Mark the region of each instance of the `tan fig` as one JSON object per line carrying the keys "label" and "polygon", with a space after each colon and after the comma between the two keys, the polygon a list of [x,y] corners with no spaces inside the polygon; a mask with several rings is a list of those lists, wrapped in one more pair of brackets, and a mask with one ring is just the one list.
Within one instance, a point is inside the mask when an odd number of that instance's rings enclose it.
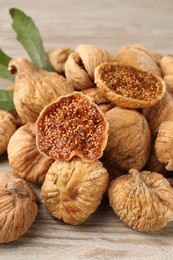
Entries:
{"label": "tan fig", "polygon": [[16,121],[13,115],[10,113],[4,110],[0,110],[0,155],[6,151],[7,149],[8,143],[11,137],[16,130]]}
{"label": "tan fig", "polygon": [[110,56],[109,53],[100,47],[92,45],[79,45],[72,54],[70,54],[65,64],[65,74],[67,78],[72,84],[75,90],[81,90],[95,86],[94,81],[94,71],[95,67],[96,67],[103,62],[108,61],[110,60]]}
{"label": "tan fig", "polygon": [[163,56],[160,62],[161,69],[163,73],[164,76],[173,75],[173,56]]}
{"label": "tan fig", "polygon": [[55,100],[60,96],[73,92],[73,88],[71,85],[64,77],[53,72],[49,72],[39,69],[33,64],[28,60],[24,58],[13,58],[9,63],[8,69],[13,73],[17,72],[15,81],[14,98],[14,102],[16,110],[19,115],[23,120],[28,121],[35,122],[40,112],[46,105]]}
{"label": "tan fig", "polygon": [[52,66],[55,70],[57,73],[62,74],[64,75],[65,71],[65,63],[68,57],[73,51],[72,49],[68,48],[59,48],[51,50],[48,53],[48,55],[50,62]]}
{"label": "tan fig", "polygon": [[160,174],[155,172],[144,171],[140,172],[135,169],[130,169],[129,174],[125,174],[117,178],[111,182],[108,189],[108,193],[110,204],[114,211],[117,216],[127,225],[133,229],[141,232],[154,231],[159,230],[166,226],[169,222],[173,220],[173,190],[170,185],[169,181]]}

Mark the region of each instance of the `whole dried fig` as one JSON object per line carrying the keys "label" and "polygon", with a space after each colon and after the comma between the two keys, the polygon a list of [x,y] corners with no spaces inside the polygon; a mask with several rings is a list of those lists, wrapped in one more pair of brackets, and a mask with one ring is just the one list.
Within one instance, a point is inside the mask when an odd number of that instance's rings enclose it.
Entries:
{"label": "whole dried fig", "polygon": [[92,102],[90,98],[79,92],[74,92],[71,94],[60,97],[55,101],[51,103],[42,110],[39,116],[36,124],[37,126],[37,145],[40,152],[54,159],[70,160],[73,156],[77,156],[81,158],[85,161],[92,161],[101,158],[107,143],[108,131],[108,124],[104,115],[96,104]]}
{"label": "whole dried fig", "polygon": [[57,73],[62,74],[64,75],[65,73],[65,63],[68,57],[73,51],[72,49],[68,48],[59,48],[51,50],[48,53],[48,55],[50,62],[52,66],[55,70]]}
{"label": "whole dried fig", "polygon": [[11,137],[16,130],[16,121],[13,115],[10,113],[4,110],[0,110],[0,155],[6,151],[7,149],[8,143]]}
{"label": "whole dried fig", "polygon": [[27,121],[35,122],[39,114],[44,107],[51,102],[55,100],[60,96],[73,92],[73,88],[69,82],[62,76],[54,72],[50,72],[39,69],[33,64],[28,60],[24,58],[13,58],[9,63],[8,69],[13,73],[17,72],[15,80],[14,97],[14,102],[16,110],[18,114],[24,121],[29,122]]}
{"label": "whole dried fig", "polygon": [[173,99],[171,95],[166,90],[164,97],[160,100],[153,106],[148,108],[143,109],[142,112],[147,120],[153,137],[154,138],[156,137],[158,129],[161,123],[165,121],[172,120],[173,120]]}
{"label": "whole dried fig", "polygon": [[117,178],[111,182],[108,189],[108,193],[110,204],[114,211],[117,216],[126,224],[130,227],[135,230],[144,232],[149,231],[155,231],[160,229],[167,225],[167,223],[173,220],[173,190],[168,180],[158,173],[145,171],[139,172],[135,169],[131,169],[128,174],[123,175]]}
{"label": "whole dried fig", "polygon": [[27,181],[38,184],[43,183],[44,179],[45,179],[45,175],[48,170],[48,169],[53,162],[53,160],[40,153],[37,148],[36,143],[36,134],[35,123],[30,122],[19,128],[17,130],[10,139],[7,150],[8,154],[9,163],[14,172],[19,176]]}
{"label": "whole dried fig", "polygon": [[107,120],[109,125],[108,141],[104,154],[109,162],[113,165],[121,169],[128,170],[133,167],[139,170],[143,168],[145,164],[148,159],[150,151],[151,135],[149,127],[147,121],[143,115],[135,110],[127,109],[116,106],[107,112],[105,114]]}
{"label": "whole dried fig", "polygon": [[162,122],[158,130],[157,136],[155,142],[155,149],[156,155],[159,161],[165,165],[166,170],[171,171],[173,171],[173,152],[172,148],[173,144],[173,121],[166,121]]}
{"label": "whole dried fig", "polygon": [[0,236],[0,243],[7,243],[17,239],[26,233],[30,227],[33,223],[37,214],[38,208],[36,202],[36,196],[34,190],[28,185],[26,181],[9,172],[4,173],[0,172],[0,231],[1,229]]}
{"label": "whole dried fig", "polygon": [[110,56],[107,51],[106,51],[100,47],[92,45],[86,45],[82,44],[77,46],[74,52],[70,54],[65,64],[65,72],[66,78],[70,81],[73,86],[75,90],[82,90],[88,88],[94,87],[95,86],[94,81],[94,68],[103,62],[108,61],[110,60]]}
{"label": "whole dried fig", "polygon": [[160,66],[163,73],[163,76],[173,75],[173,57],[171,56],[163,56],[160,61]]}
{"label": "whole dried fig", "polygon": [[100,161],[96,160],[93,162],[84,162],[78,158],[74,158],[70,161],[64,161],[58,160],[54,162],[47,172],[46,177],[41,189],[41,193],[45,206],[50,214],[54,217],[67,223],[74,225],[78,225],[85,221],[98,207],[101,202],[102,197],[106,190],[108,185],[108,174],[106,170]]}
{"label": "whole dried fig", "polygon": [[95,78],[95,82],[97,86],[102,94],[104,96],[111,102],[123,107],[130,108],[143,108],[152,106],[158,102],[164,95],[166,88],[165,83],[162,78],[148,72],[137,69],[131,66],[117,64],[114,62],[105,62],[96,67],[94,72]]}

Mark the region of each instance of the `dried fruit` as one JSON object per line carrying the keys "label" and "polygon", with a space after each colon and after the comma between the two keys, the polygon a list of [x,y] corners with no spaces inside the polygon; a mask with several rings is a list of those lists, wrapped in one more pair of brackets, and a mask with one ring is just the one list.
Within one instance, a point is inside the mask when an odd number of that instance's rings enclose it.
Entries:
{"label": "dried fruit", "polygon": [[135,169],[131,169],[128,174],[123,175],[112,181],[109,186],[108,193],[111,207],[112,207],[116,215],[126,224],[133,229],[139,231],[154,231],[159,230],[165,226],[166,226],[168,222],[173,220],[173,190],[168,180],[158,173],[145,171],[139,172]]}
{"label": "dried fruit", "polygon": [[13,115],[10,113],[4,110],[0,110],[0,155],[6,151],[7,149],[8,143],[11,137],[15,131],[16,129],[16,121]]}
{"label": "dried fruit", "polygon": [[20,117],[27,122],[30,121],[35,122],[40,112],[46,105],[55,100],[60,96],[73,92],[73,89],[71,85],[64,77],[53,72],[49,72],[35,68],[37,67],[25,58],[15,58],[10,61],[8,69],[13,73],[18,72],[15,79],[14,100],[15,107]]}
{"label": "dried fruit", "polygon": [[8,146],[7,153],[8,151],[8,157],[9,163],[14,172],[19,176],[27,181],[38,184],[44,183],[43,182],[45,178],[45,175],[53,161],[53,160],[40,153],[37,148],[36,143],[36,136],[35,123],[30,122],[19,128],[17,130],[13,135],[10,140]]}
{"label": "dried fruit", "polygon": [[160,66],[163,73],[163,76],[173,75],[173,57],[171,56],[163,56],[160,61]]}
{"label": "dried fruit", "polygon": [[103,62],[108,61],[110,60],[110,56],[107,51],[106,51],[100,47],[92,45],[78,45],[73,53],[69,55],[69,56],[65,64],[65,72],[66,78],[70,81],[73,86],[75,90],[81,90],[93,87],[95,86],[94,81],[94,68]]}
{"label": "dried fruit", "polygon": [[69,224],[78,225],[85,221],[98,207],[101,202],[102,197],[106,190],[108,185],[108,174],[106,170],[103,166],[101,162],[97,160],[93,162],[84,162],[78,158],[74,158],[70,161],[64,161],[58,160],[54,162],[47,172],[45,180],[41,189],[41,194],[45,205],[50,214],[55,217]]}
{"label": "dried fruit", "polygon": [[158,65],[155,61],[152,54],[146,49],[141,45],[137,44],[132,44],[130,45],[126,45],[119,49],[115,54],[113,58],[113,60],[121,64],[135,67],[137,69],[146,71],[152,73],[157,76],[161,76],[161,71]]}
{"label": "dried fruit", "polygon": [[148,159],[150,151],[150,147],[151,137],[150,130],[147,121],[143,115],[135,110],[127,109],[116,106],[107,112],[105,114],[107,120],[109,124],[109,132],[107,145],[104,154],[109,162],[113,165],[121,169],[128,170],[133,167],[139,170],[143,168],[145,164]]}
{"label": "dried fruit", "polygon": [[58,49],[54,49],[48,52],[48,56],[51,64],[53,68],[54,68],[57,73],[62,74],[64,75],[65,73],[65,63],[68,57],[73,51],[72,49],[68,48],[56,48]]}
{"label": "dried fruit", "polygon": [[50,104],[42,110],[37,121],[37,145],[40,152],[54,159],[58,159],[69,160],[76,155],[80,157],[85,161],[92,161],[97,159],[101,157],[104,149],[106,145],[107,141],[108,124],[104,115],[95,103],[94,103],[87,97],[81,93],[77,92],[73,93],[59,98]]}
{"label": "dried fruit", "polygon": [[147,108],[143,109],[143,111],[142,111],[147,120],[149,124],[150,129],[153,137],[155,138],[159,127],[162,122],[170,120],[173,120],[173,99],[171,95],[166,90],[164,97],[160,100],[154,106]]}
{"label": "dried fruit", "polygon": [[1,232],[0,233],[0,243],[7,243],[17,239],[26,233],[30,227],[33,223],[37,214],[37,210],[38,210],[36,202],[36,196],[34,190],[23,180],[12,173],[8,172],[4,173],[0,172],[0,228]]}
{"label": "dried fruit", "polygon": [[173,170],[173,153],[172,149],[173,143],[173,121],[166,121],[162,122],[158,130],[157,136],[155,142],[155,149],[156,155],[159,161],[165,165],[166,170],[171,171]]}
{"label": "dried fruit", "polygon": [[118,65],[112,61],[108,63],[103,63],[97,67],[96,66],[95,73],[95,82],[97,86],[102,94],[104,96],[113,103],[120,106],[128,108],[143,108],[152,106],[158,102],[164,95],[166,89],[164,81],[159,77],[155,76],[150,73],[145,71],[139,70],[133,67],[124,65]]}

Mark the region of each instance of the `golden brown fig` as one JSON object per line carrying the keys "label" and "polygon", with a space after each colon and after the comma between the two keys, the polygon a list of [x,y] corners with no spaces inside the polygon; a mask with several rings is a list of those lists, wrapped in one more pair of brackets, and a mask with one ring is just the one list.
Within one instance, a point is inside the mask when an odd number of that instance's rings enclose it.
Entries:
{"label": "golden brown fig", "polygon": [[84,162],[78,158],[74,158],[70,161],[64,161],[58,160],[54,162],[47,172],[45,180],[41,189],[41,192],[44,204],[52,216],[69,224],[78,225],[84,222],[91,214],[95,212],[101,202],[102,197],[106,190],[108,185],[108,174],[106,170],[103,166],[101,162],[97,160],[93,162]]}
{"label": "golden brown fig", "polygon": [[170,120],[173,120],[173,99],[171,95],[166,90],[164,97],[160,100],[153,106],[148,108],[143,109],[143,111],[142,111],[147,120],[149,124],[150,129],[153,137],[155,138],[159,127],[162,122]]}
{"label": "golden brown fig", "polygon": [[98,46],[81,44],[76,47],[75,51],[71,54],[69,56],[65,64],[65,74],[67,78],[71,83],[73,86],[75,90],[82,90],[88,88],[94,87],[95,86],[94,81],[94,68],[103,62],[108,61],[110,60],[110,56],[107,51]]}
{"label": "golden brown fig", "polygon": [[4,173],[0,172],[0,231],[1,229],[0,236],[0,243],[7,243],[17,239],[26,233],[30,227],[33,223],[37,214],[38,208],[36,202],[36,196],[34,191],[27,183],[27,182],[18,177],[12,173],[8,172]]}
{"label": "golden brown fig", "polygon": [[158,173],[145,171],[139,172],[135,169],[131,169],[128,174],[123,175],[117,178],[111,182],[108,191],[109,198],[111,207],[112,207],[116,215],[126,224],[130,227],[135,230],[144,232],[149,231],[155,231],[160,229],[167,225],[167,223],[173,220],[173,190],[168,180]]}
{"label": "golden brown fig", "polygon": [[161,163],[165,165],[166,170],[171,171],[173,171],[173,131],[173,121],[165,121],[163,122],[162,122],[158,130],[157,136],[155,142],[155,149],[156,155],[158,159]]}
{"label": "golden brown fig", "polygon": [[48,169],[53,162],[53,160],[40,153],[37,148],[36,143],[36,136],[35,123],[30,122],[19,128],[17,130],[13,135],[10,140],[8,146],[8,151],[7,149],[8,155],[9,163],[14,172],[19,176],[27,181],[38,184],[44,183],[43,182],[45,178],[45,175],[48,170]]}
{"label": "golden brown fig", "polygon": [[6,151],[7,149],[8,143],[11,137],[15,131],[16,129],[16,121],[13,115],[10,113],[4,110],[0,110],[0,155]]}
{"label": "golden brown fig", "polygon": [[95,82],[97,86],[102,94],[104,96],[113,103],[120,106],[128,108],[143,108],[152,106],[158,102],[164,95],[166,88],[165,83],[161,77],[153,76],[155,75],[145,71],[139,70],[133,67],[124,65],[118,65],[112,61],[108,63],[103,63],[99,65],[99,66],[95,68]]}
{"label": "golden brown fig", "polygon": [[48,53],[48,55],[50,62],[52,66],[55,70],[57,73],[62,74],[64,75],[65,73],[65,63],[68,57],[73,51],[72,49],[68,48],[59,48],[51,50]]}
{"label": "golden brown fig", "polygon": [[76,155],[80,157],[85,161],[92,161],[97,159],[101,157],[107,143],[108,131],[108,124],[104,115],[96,104],[91,101],[91,99],[79,92],[75,92],[73,93],[59,98],[50,104],[42,110],[37,121],[37,145],[40,152],[54,159],[58,159],[69,160]]}
{"label": "golden brown fig", "polygon": [[116,106],[107,112],[105,114],[107,120],[109,124],[109,132],[107,145],[104,154],[109,162],[113,165],[121,169],[128,170],[133,167],[139,170],[143,168],[145,164],[148,159],[150,151],[151,135],[149,127],[147,121],[143,115],[135,110],[127,109]]}
{"label": "golden brown fig", "polygon": [[163,73],[164,76],[168,76],[173,75],[173,56],[163,56],[160,62],[161,69]]}
{"label": "golden brown fig", "polygon": [[13,58],[9,63],[8,69],[13,73],[18,72],[15,79],[14,100],[15,107],[18,114],[24,121],[29,122],[27,121],[35,122],[40,112],[46,105],[55,100],[60,96],[73,92],[73,88],[69,82],[62,76],[54,72],[50,72],[39,69],[33,64],[28,60],[24,58]]}

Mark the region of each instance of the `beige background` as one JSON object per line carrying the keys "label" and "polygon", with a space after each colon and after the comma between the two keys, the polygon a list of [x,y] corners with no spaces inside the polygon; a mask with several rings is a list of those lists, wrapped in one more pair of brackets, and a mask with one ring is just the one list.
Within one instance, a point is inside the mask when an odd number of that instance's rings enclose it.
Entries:
{"label": "beige background", "polygon": [[[19,56],[28,57],[22,46],[17,42],[15,34],[11,27],[11,18],[8,12],[9,8],[16,7],[21,9],[33,18],[43,38],[45,49],[48,50],[58,47],[67,47],[74,48],[80,43],[96,44],[106,48],[109,52],[113,53],[125,44],[134,43],[140,43],[152,51],[156,51],[165,54],[173,54],[173,0],[138,0],[121,1],[113,0],[89,0],[85,1],[79,0],[64,1],[54,0],[44,0],[40,1],[32,0],[26,1],[0,0],[0,46],[10,57]],[[144,234],[133,231],[127,227],[114,215],[105,198],[96,213],[91,216],[85,223],[78,227],[67,225],[54,219],[49,216],[42,205],[39,205],[39,212],[35,222],[28,232],[20,239],[7,245],[3,244],[0,245],[0,260],[21,260],[68,259],[161,259],[167,260],[172,259],[173,251],[173,223],[169,223],[165,228],[157,232]],[[6,156],[0,157],[0,170],[6,171],[9,168]],[[0,89],[5,87],[10,84],[8,81],[0,80]],[[39,187],[37,191],[39,195]]]}

